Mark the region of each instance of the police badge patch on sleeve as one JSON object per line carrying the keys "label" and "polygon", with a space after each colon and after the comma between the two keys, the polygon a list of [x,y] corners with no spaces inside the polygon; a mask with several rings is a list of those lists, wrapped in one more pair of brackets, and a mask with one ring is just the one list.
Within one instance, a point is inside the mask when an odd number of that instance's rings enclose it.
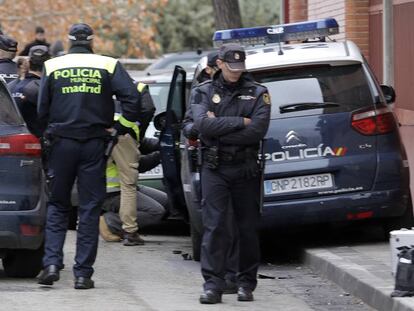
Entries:
{"label": "police badge patch on sleeve", "polygon": [[264,93],[263,96],[263,100],[265,104],[270,104],[270,97],[269,93]]}

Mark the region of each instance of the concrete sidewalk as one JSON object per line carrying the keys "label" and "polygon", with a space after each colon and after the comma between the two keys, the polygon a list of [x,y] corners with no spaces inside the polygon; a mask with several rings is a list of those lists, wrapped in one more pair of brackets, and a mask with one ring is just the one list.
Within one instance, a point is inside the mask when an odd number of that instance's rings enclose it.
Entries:
{"label": "concrete sidewalk", "polygon": [[391,273],[391,259],[389,243],[383,242],[364,244],[348,246],[316,248],[309,248],[305,250],[305,262],[316,272],[339,285],[350,294],[356,296],[375,309],[383,311],[403,311],[414,310],[414,297],[396,298],[391,298],[390,295],[394,288],[395,281]]}

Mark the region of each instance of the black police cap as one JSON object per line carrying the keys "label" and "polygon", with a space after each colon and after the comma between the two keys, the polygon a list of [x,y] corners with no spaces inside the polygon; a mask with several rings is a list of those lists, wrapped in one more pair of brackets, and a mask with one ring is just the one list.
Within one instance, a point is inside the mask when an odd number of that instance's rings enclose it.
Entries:
{"label": "black police cap", "polygon": [[243,71],[246,69],[245,64],[246,55],[243,47],[237,44],[229,43],[231,44],[225,44],[221,46],[218,54],[218,58],[227,63],[229,69],[233,71]]}
{"label": "black police cap", "polygon": [[28,54],[30,58],[34,57],[41,58],[49,56],[49,50],[47,46],[41,45],[38,45],[31,47]]}
{"label": "black police cap", "polygon": [[12,38],[8,36],[3,34],[4,35],[0,35],[0,49],[5,51],[12,52],[17,52],[17,45],[18,45],[17,41]]}
{"label": "black police cap", "polygon": [[69,35],[68,36],[71,41],[89,41],[93,39],[93,32],[92,28],[88,25],[83,23],[78,23],[72,25],[69,31]]}
{"label": "black police cap", "polygon": [[218,58],[218,51],[213,51],[209,53],[208,52],[207,59],[207,64],[209,67],[213,67],[217,66],[216,61]]}

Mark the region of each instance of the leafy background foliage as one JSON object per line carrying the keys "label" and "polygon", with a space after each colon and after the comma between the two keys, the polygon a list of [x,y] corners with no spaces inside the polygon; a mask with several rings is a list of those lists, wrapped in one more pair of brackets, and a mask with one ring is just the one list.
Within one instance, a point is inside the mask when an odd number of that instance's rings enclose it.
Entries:
{"label": "leafy background foliage", "polygon": [[[94,28],[96,36],[94,44],[96,52],[117,57],[146,57],[150,58],[158,56],[162,53],[200,48],[212,48],[211,40],[214,30],[214,20],[211,0],[60,0],[0,0],[0,21],[2,30],[16,39],[19,43],[19,50],[34,38],[34,28],[39,25],[45,28],[47,40],[51,43],[57,40],[62,40],[67,47],[67,33],[71,24],[78,22],[85,22]],[[243,25],[248,26],[274,24],[278,22],[278,16],[280,0],[239,0]]]}

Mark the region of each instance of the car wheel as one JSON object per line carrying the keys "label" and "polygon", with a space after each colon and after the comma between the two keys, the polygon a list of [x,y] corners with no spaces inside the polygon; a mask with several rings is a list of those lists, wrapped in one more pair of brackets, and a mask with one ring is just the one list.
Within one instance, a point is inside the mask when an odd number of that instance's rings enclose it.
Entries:
{"label": "car wheel", "polygon": [[200,261],[201,247],[202,238],[202,234],[195,229],[193,224],[192,226],[191,224],[191,234],[192,246],[193,256],[193,260],[198,261]]}
{"label": "car wheel", "polygon": [[30,278],[36,277],[42,269],[42,260],[44,252],[43,245],[39,249],[31,250],[26,249],[22,250],[12,250],[8,251],[5,258],[3,258],[3,265],[5,274],[9,277]]}
{"label": "car wheel", "polygon": [[411,197],[410,198],[405,211],[404,214],[398,217],[393,217],[385,220],[384,224],[383,222],[383,226],[385,233],[386,237],[389,238],[389,232],[395,230],[399,230],[403,228],[411,229],[414,225],[413,207]]}

